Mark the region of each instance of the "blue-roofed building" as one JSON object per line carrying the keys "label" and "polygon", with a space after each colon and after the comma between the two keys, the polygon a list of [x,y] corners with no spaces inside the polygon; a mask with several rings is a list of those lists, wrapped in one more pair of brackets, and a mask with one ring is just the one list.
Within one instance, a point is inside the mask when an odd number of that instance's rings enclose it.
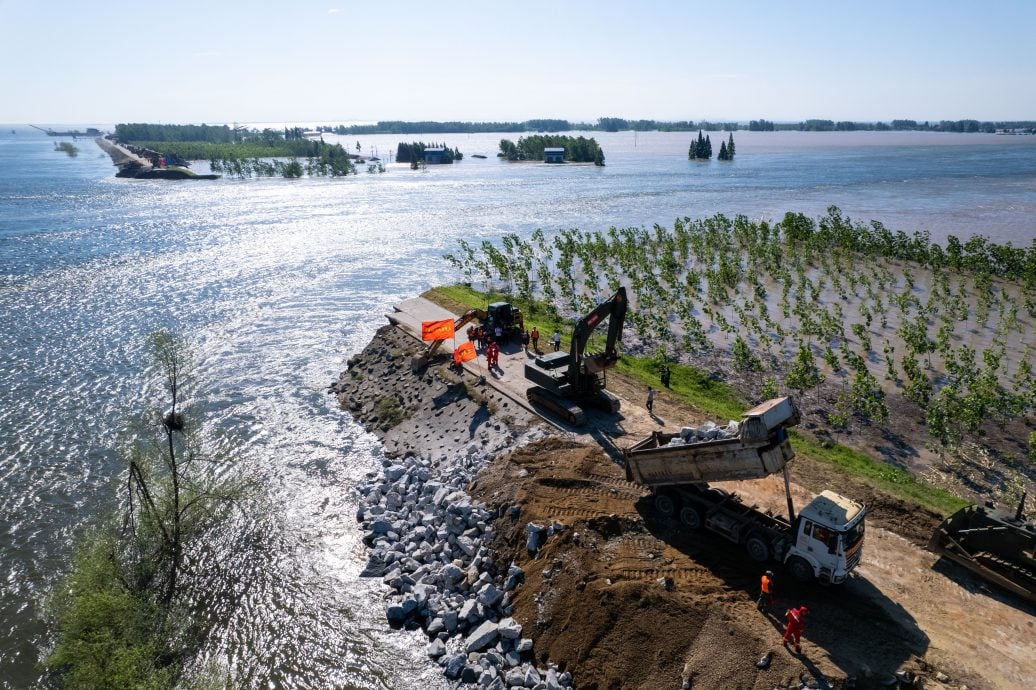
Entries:
{"label": "blue-roofed building", "polygon": [[544,163],[563,163],[565,160],[565,147],[546,147],[544,150]]}

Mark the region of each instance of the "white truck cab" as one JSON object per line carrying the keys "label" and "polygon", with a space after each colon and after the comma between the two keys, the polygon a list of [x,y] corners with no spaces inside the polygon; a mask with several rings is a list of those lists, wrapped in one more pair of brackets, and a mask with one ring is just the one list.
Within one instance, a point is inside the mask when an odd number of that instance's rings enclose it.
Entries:
{"label": "white truck cab", "polygon": [[809,580],[815,577],[822,582],[837,584],[842,582],[861,559],[864,537],[866,509],[862,504],[826,489],[801,510],[795,524],[795,539],[784,556],[784,561],[792,575],[798,580]]}

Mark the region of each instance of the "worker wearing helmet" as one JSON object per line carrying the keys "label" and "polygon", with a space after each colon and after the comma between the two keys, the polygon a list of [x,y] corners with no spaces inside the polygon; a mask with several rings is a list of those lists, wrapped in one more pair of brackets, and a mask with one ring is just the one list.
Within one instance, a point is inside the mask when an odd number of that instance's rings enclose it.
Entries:
{"label": "worker wearing helmet", "polygon": [[786,625],[782,643],[787,648],[789,641],[794,641],[796,654],[801,654],[800,639],[803,631],[805,614],[809,613],[806,605],[801,607],[788,609],[786,613]]}
{"label": "worker wearing helmet", "polygon": [[765,608],[773,605],[773,594],[774,584],[773,579],[774,575],[772,571],[768,570],[761,576],[760,593],[757,603],[757,609],[761,611]]}

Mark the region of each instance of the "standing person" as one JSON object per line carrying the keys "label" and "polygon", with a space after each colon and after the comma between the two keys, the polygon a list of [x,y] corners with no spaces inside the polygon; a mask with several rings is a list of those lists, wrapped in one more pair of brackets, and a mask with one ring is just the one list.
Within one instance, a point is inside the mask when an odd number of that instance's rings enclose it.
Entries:
{"label": "standing person", "polygon": [[531,339],[534,351],[537,355],[539,352],[538,343],[540,335],[538,329],[534,326],[531,332]]}
{"label": "standing person", "polygon": [[760,593],[757,603],[757,609],[761,611],[765,608],[773,605],[773,590],[774,586],[773,579],[774,576],[772,571],[768,570],[761,576]]}
{"label": "standing person", "polygon": [[522,333],[522,343],[524,351],[528,353],[530,341],[530,335],[529,331],[525,330]]}
{"label": "standing person", "polygon": [[796,654],[801,654],[800,640],[804,626],[804,618],[808,611],[806,605],[801,607],[788,609],[786,613],[786,625],[782,643],[787,649],[789,641],[794,641]]}
{"label": "standing person", "polygon": [[487,363],[488,367],[493,368],[498,367],[499,355],[499,345],[495,342],[491,342],[488,347],[487,352]]}
{"label": "standing person", "polygon": [[480,349],[484,349],[484,327],[480,325],[476,329],[475,336],[476,334],[476,346]]}
{"label": "standing person", "polygon": [[560,347],[561,337],[559,330],[555,330],[552,336],[553,347],[555,352],[559,351]]}
{"label": "standing person", "polygon": [[469,342],[475,341],[475,330],[474,326],[469,326],[467,330],[467,337]]}
{"label": "standing person", "polygon": [[648,386],[646,406],[649,412],[653,414],[654,391],[653,387]]}

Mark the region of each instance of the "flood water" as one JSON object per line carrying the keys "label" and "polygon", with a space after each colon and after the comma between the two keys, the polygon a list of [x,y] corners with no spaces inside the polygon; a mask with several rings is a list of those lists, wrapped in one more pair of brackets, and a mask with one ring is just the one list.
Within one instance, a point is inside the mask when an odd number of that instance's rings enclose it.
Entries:
{"label": "flood water", "polygon": [[[121,180],[92,140],[80,140],[76,159],[53,150],[54,139],[29,129],[6,126],[0,136],[0,496],[0,688],[31,688],[39,677],[38,661],[50,638],[39,613],[47,592],[67,569],[74,539],[115,505],[123,466],[116,441],[143,408],[147,334],[164,327],[181,332],[195,353],[207,420],[206,434],[215,448],[230,453],[264,484],[279,531],[273,548],[241,575],[250,585],[239,608],[225,613],[207,654],[228,663],[244,687],[444,688],[418,637],[386,629],[380,582],[357,577],[366,560],[355,526],[352,486],[380,462],[380,446],[341,411],[326,391],[351,354],[363,348],[394,303],[453,277],[441,256],[463,239],[476,243],[509,232],[658,224],[719,213],[778,219],[789,209],[819,216],[832,203],[854,220],[879,220],[894,230],[928,230],[935,239],[981,233],[996,241],[1027,246],[1036,236],[1036,137],[900,133],[734,133],[738,155],[733,163],[687,161],[691,133],[594,133],[605,151],[607,166],[509,164],[494,157],[501,135],[360,136],[363,152],[393,153],[397,142],[421,139],[458,148],[468,156],[461,163],[418,171],[391,163],[386,173],[331,179],[177,182]],[[727,135],[713,132],[714,151]]]}

